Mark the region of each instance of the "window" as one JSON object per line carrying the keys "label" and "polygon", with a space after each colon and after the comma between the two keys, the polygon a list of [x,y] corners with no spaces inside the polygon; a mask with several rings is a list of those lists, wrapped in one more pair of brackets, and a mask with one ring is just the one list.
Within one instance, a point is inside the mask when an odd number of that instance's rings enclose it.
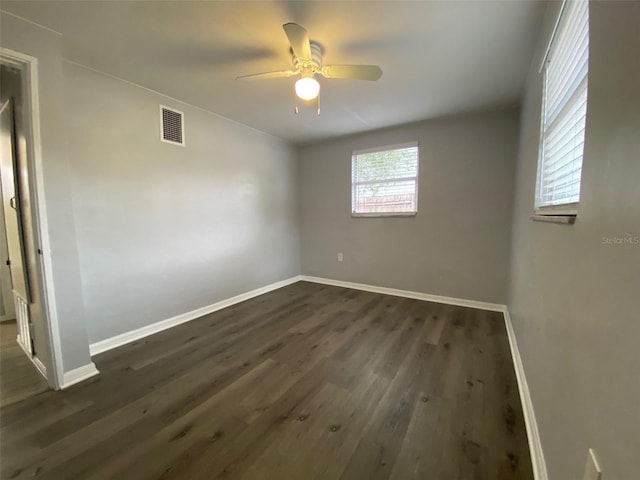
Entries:
{"label": "window", "polygon": [[588,0],[565,0],[558,19],[543,66],[544,74],[544,89],[541,128],[541,139],[535,207],[541,213],[556,213],[575,214],[580,197],[580,187],[584,147],[587,101],[589,35],[588,30]]}
{"label": "window", "polygon": [[358,216],[413,215],[417,214],[418,166],[418,143],[414,143],[353,152],[352,157],[352,214]]}

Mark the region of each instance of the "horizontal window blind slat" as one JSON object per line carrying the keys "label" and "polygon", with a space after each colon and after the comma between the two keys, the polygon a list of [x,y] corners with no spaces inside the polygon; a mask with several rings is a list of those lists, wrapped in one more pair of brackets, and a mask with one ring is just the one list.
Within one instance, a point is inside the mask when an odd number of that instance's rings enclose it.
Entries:
{"label": "horizontal window blind slat", "polygon": [[[557,163],[560,161],[568,149],[572,148],[579,143],[583,143],[584,135],[584,127],[582,121],[580,124],[571,126],[558,133],[552,145],[547,146],[544,157],[549,159],[547,163],[551,166]],[[584,115],[580,118],[584,120]]]}
{"label": "horizontal window blind slat", "polygon": [[542,188],[559,188],[567,183],[575,184],[574,180],[580,176],[580,170],[574,169],[569,165],[565,169],[558,171],[554,176],[546,178]]}
{"label": "horizontal window blind slat", "polygon": [[[545,153],[545,167],[547,172],[553,171],[553,169],[565,164],[571,160],[566,157],[577,148],[581,149],[584,143],[584,127],[582,129],[576,132],[571,132],[571,136],[566,139],[568,140],[557,147],[557,148],[549,152]],[[578,151],[578,157],[580,154]]]}
{"label": "horizontal window blind slat", "polygon": [[570,197],[554,199],[540,203],[539,202],[538,207],[545,207],[558,206],[579,203],[579,197],[574,196]]}
{"label": "horizontal window blind slat", "polygon": [[544,189],[543,194],[546,198],[547,195],[550,199],[557,198],[565,198],[574,195],[573,189],[578,182],[578,180],[570,180],[572,181],[567,181],[561,185],[551,187]]}
{"label": "horizontal window blind slat", "polygon": [[562,23],[554,40],[554,47],[550,53],[548,58],[549,62],[554,64],[554,68],[556,71],[562,67],[562,62],[558,63],[558,60],[566,60],[571,54],[577,50],[576,46],[583,38],[584,32],[588,30],[588,18],[586,15],[586,3],[572,9]]}
{"label": "horizontal window blind slat", "polygon": [[581,157],[583,148],[585,130],[586,110],[586,90],[583,98],[578,99],[579,103],[575,105],[569,105],[563,114],[551,129],[545,132],[544,147],[544,161],[543,165],[545,176],[553,173],[556,169],[561,168],[566,164],[571,162],[577,157]]}
{"label": "horizontal window blind slat", "polygon": [[588,2],[584,0],[567,0],[555,36],[552,41],[545,69],[541,148],[536,206],[562,205],[579,202],[582,161],[584,150],[587,104],[589,50],[588,17]]}
{"label": "horizontal window blind slat", "polygon": [[568,86],[577,78],[581,79],[584,75],[583,71],[588,61],[588,41],[587,32],[585,31],[585,36],[573,52],[572,57],[566,58],[558,58],[556,63],[549,63],[547,70],[547,83],[552,93],[548,100],[550,107],[555,108],[559,100],[566,91]]}
{"label": "horizontal window blind slat", "polygon": [[585,61],[575,67],[578,71],[571,72],[573,76],[571,79],[567,79],[566,83],[559,86],[555,98],[552,97],[549,101],[549,113],[546,119],[547,124],[552,122],[560,110],[562,110],[580,88],[582,83],[586,82],[586,78],[588,67],[586,62],[588,59],[585,52]]}
{"label": "horizontal window blind slat", "polygon": [[413,181],[417,178],[414,175],[413,177],[409,177],[395,178],[387,180],[382,180],[360,181],[354,181],[353,184],[356,185],[364,185],[381,184],[398,182],[407,181]]}
{"label": "horizontal window blind slat", "polygon": [[580,64],[582,54],[585,48],[588,44],[588,25],[584,23],[580,25],[576,36],[564,45],[565,51],[560,53],[549,59],[548,67],[549,73],[549,80],[552,85],[556,85],[563,82],[566,78],[568,74],[576,64]]}
{"label": "horizontal window blind slat", "polygon": [[579,196],[567,194],[568,195],[558,195],[550,196],[544,200],[543,204],[538,206],[561,205],[571,203],[577,203],[579,200]]}
{"label": "horizontal window blind slat", "polygon": [[570,115],[576,112],[581,112],[586,113],[587,94],[588,84],[586,77],[573,94],[558,112],[553,121],[545,121],[544,126],[544,132],[554,131],[563,124],[571,121]]}
{"label": "horizontal window blind slat", "polygon": [[552,50],[546,72],[548,85],[551,93],[548,99],[548,108],[550,112],[558,109],[558,103],[570,84],[574,81],[579,72],[583,71],[588,51],[588,27],[587,6],[585,2],[571,3],[566,17],[562,23],[562,27],[558,36],[554,41],[554,46]]}
{"label": "horizontal window blind slat", "polygon": [[375,195],[380,192],[401,191],[406,191],[409,189],[413,189],[415,184],[415,180],[409,180],[411,181],[393,182],[384,182],[369,184],[362,185],[356,184],[355,186],[358,192],[362,192],[363,195]]}
{"label": "horizontal window blind slat", "polygon": [[579,173],[581,169],[581,162],[579,157],[575,157],[572,161],[568,162],[553,172],[549,173],[544,177],[544,181],[548,183],[557,183],[559,178],[566,175],[570,175],[574,173]]}
{"label": "horizontal window blind slat", "polygon": [[554,142],[567,131],[572,129],[574,124],[578,122],[581,118],[586,116],[586,94],[583,97],[575,99],[575,101],[568,103],[552,123],[545,128],[545,136],[550,142]]}
{"label": "horizontal window blind slat", "polygon": [[408,146],[389,150],[369,151],[362,153],[354,153],[352,157],[352,213],[415,213],[417,209],[417,190],[418,146]]}
{"label": "horizontal window blind slat", "polygon": [[586,78],[588,66],[586,64],[580,66],[581,70],[578,76],[571,80],[567,85],[563,86],[563,90],[559,92],[556,99],[549,102],[549,108],[548,115],[546,115],[545,120],[546,125],[551,124],[556,118],[560,111],[565,108],[566,104],[572,102],[575,95],[582,90],[582,84],[588,80]]}
{"label": "horizontal window blind slat", "polygon": [[573,39],[572,44],[567,46],[567,51],[566,55],[556,55],[554,59],[550,59],[548,64],[549,80],[550,84],[555,86],[563,83],[569,74],[569,72],[582,62],[582,55],[588,43],[588,26],[585,24],[581,26],[578,38]]}
{"label": "horizontal window blind slat", "polygon": [[570,161],[567,157],[569,154],[577,148],[582,148],[584,144],[583,137],[584,139],[584,127],[582,129],[576,132],[569,132],[570,136],[568,136],[564,142],[545,154],[545,160],[546,171],[550,173],[553,169],[565,164]]}
{"label": "horizontal window blind slat", "polygon": [[548,59],[553,60],[559,57],[566,56],[569,50],[571,40],[577,36],[576,31],[582,28],[588,18],[586,7],[587,3],[576,4],[575,2],[568,1],[567,8],[562,10],[562,18],[559,24],[555,37],[552,42],[552,47],[549,53]]}

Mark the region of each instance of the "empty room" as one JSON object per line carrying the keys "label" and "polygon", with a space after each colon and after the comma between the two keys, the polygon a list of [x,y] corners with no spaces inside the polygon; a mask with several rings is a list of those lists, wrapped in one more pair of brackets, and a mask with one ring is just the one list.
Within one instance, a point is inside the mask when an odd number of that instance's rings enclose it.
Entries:
{"label": "empty room", "polygon": [[174,1],[1,1],[0,6],[0,109],[2,124],[0,182],[0,479],[474,480],[632,480],[640,472],[640,1]]}

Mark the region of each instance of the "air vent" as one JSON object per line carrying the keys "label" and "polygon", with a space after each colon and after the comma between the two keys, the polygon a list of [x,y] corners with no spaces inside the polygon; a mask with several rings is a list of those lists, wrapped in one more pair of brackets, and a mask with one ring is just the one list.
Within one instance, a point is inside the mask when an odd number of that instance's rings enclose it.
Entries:
{"label": "air vent", "polygon": [[185,146],[184,131],[184,118],[183,113],[164,106],[160,105],[161,140],[161,141],[177,145]]}

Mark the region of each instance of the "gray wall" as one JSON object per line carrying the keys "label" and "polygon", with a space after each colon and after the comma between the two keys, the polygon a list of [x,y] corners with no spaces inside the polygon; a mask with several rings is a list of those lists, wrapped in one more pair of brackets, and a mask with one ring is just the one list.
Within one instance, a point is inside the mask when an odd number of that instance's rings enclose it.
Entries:
{"label": "gray wall", "polygon": [[69,181],[70,177],[64,120],[64,81],[62,69],[61,36],[51,31],[3,12],[0,15],[0,43],[3,47],[35,57],[38,61],[41,153],[42,159],[42,169],[50,245],[49,255],[52,263],[55,305],[50,305],[51,310],[56,313],[59,337],[62,349],[62,361],[65,372],[90,363],[87,335],[84,320],[84,312],[74,219]]}
{"label": "gray wall", "polygon": [[[507,297],[514,167],[517,153],[518,111],[513,109],[439,119],[348,137],[301,148],[299,182],[301,245],[301,269],[303,274],[482,301],[504,303]],[[416,141],[420,142],[419,201],[417,216],[400,218],[351,218],[351,152],[355,150]],[[337,252],[344,252],[344,262],[337,262]]]}
{"label": "gray wall", "polygon": [[[299,270],[296,188],[296,151],[287,142],[191,106],[177,102],[132,84],[65,62],[64,69],[66,87],[65,104],[72,175],[72,192],[88,332],[91,343],[181,314],[298,274]],[[159,103],[185,112],[186,148],[161,142],[159,131]]]}
{"label": "gray wall", "polygon": [[[513,255],[509,306],[529,385],[551,479],[580,479],[589,447],[595,448],[604,469],[604,478],[614,480],[637,478],[640,471],[640,347],[639,297],[640,289],[640,70],[639,2],[590,2],[590,61],[587,127],[580,208],[576,224],[572,226],[538,223],[528,219],[533,209],[539,134],[542,79],[537,70],[557,12],[557,4],[550,7],[537,55],[533,62],[523,108],[514,216]],[[615,242],[628,237],[632,243],[606,244],[608,238]]]}

